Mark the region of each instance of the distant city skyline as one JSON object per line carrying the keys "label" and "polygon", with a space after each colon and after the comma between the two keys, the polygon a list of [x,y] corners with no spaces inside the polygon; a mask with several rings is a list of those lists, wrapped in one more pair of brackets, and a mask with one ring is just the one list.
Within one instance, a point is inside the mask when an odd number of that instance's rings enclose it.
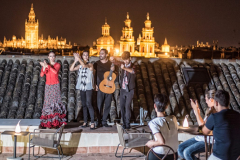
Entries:
{"label": "distant city skyline", "polygon": [[210,2],[208,1],[193,1],[189,0],[172,2],[166,1],[153,1],[134,0],[128,1],[124,0],[118,1],[103,0],[99,1],[83,1],[73,0],[69,1],[57,0],[45,1],[47,0],[38,0],[32,1],[28,0],[22,1],[7,1],[5,0],[1,2],[2,7],[0,11],[0,19],[1,23],[0,28],[0,41],[3,42],[3,36],[10,40],[13,34],[18,38],[24,37],[25,33],[24,24],[25,20],[29,12],[29,8],[33,2],[36,17],[39,21],[39,33],[42,33],[45,39],[49,35],[62,37],[66,37],[67,41],[71,41],[72,44],[75,43],[92,46],[92,43],[101,35],[101,27],[107,17],[108,24],[110,25],[110,34],[118,45],[126,17],[127,11],[132,21],[133,33],[136,42],[138,36],[144,26],[144,22],[148,11],[154,28],[154,37],[161,46],[164,42],[165,36],[168,40],[168,44],[172,46],[179,45],[196,45],[197,40],[212,44],[212,40],[219,40],[219,45],[224,47],[233,46],[239,47],[240,37],[240,25],[239,21],[240,13],[238,9],[240,5],[238,1],[223,1],[223,2],[214,0]]}

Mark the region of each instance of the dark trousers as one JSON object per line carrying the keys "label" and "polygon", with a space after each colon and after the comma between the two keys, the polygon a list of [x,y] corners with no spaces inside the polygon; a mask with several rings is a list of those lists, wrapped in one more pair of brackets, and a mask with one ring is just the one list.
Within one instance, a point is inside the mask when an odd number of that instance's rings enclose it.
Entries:
{"label": "dark trousers", "polygon": [[91,121],[91,123],[94,123],[94,110],[92,104],[92,92],[94,91],[90,90],[85,90],[87,91],[80,91],[81,98],[83,110],[84,123],[85,121],[87,124],[88,116],[88,110],[90,115]]}
{"label": "dark trousers", "polygon": [[97,104],[99,113],[98,114],[98,124],[100,124],[101,118],[101,114],[103,107],[104,103],[105,104],[102,118],[102,125],[108,124],[107,123],[107,118],[110,111],[111,106],[112,94],[108,94],[104,93],[99,90],[98,89],[97,98]]}
{"label": "dark trousers", "polygon": [[[156,155],[161,158],[162,158],[166,155],[162,154],[159,154],[151,152],[150,152],[148,156],[148,160],[158,160],[160,159],[156,157]],[[172,154],[170,154],[167,156],[166,157],[164,160],[174,160],[174,155]],[[178,157],[177,153],[175,153],[176,155],[176,159]]]}
{"label": "dark trousers", "polygon": [[131,110],[131,104],[134,94],[134,89],[133,89],[128,92],[124,89],[121,89],[120,94],[120,101],[121,115],[123,122],[123,126],[128,127],[130,127]]}

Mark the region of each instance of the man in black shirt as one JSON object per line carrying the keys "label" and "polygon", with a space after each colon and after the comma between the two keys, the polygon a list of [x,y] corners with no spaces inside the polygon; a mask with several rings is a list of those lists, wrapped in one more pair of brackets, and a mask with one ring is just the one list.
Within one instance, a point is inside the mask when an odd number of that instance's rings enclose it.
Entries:
{"label": "man in black shirt", "polygon": [[[112,94],[107,94],[100,91],[99,86],[100,82],[104,79],[104,74],[106,71],[110,71],[110,68],[113,72],[115,69],[114,65],[112,66],[111,67],[112,63],[108,60],[107,55],[108,57],[108,51],[105,49],[101,49],[99,53],[99,60],[94,63],[95,74],[96,90],[98,91],[97,94],[97,104],[99,113],[98,114],[98,127],[102,126],[101,125],[101,118],[102,120],[102,125],[105,127],[112,127],[107,124],[107,118],[110,111],[111,106]],[[102,118],[101,116],[101,112],[104,104],[105,104],[103,114]]]}
{"label": "man in black shirt", "polygon": [[211,114],[208,118],[206,123],[202,130],[203,134],[207,135],[212,131],[213,131],[213,135],[215,140],[213,150],[213,155],[212,153],[208,160],[216,160],[220,159],[225,160],[236,160],[240,154],[240,113],[237,112],[233,110],[229,109],[230,96],[229,96],[228,92],[222,90],[218,90],[215,94],[214,99],[215,100],[214,105],[215,110],[216,109],[217,113]]}

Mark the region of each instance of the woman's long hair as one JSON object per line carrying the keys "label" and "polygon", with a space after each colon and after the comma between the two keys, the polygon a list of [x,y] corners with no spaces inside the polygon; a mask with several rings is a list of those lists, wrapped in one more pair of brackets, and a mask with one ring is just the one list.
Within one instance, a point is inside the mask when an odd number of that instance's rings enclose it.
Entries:
{"label": "woman's long hair", "polygon": [[83,53],[86,52],[88,53],[88,61],[90,57],[89,56],[89,52],[86,50],[84,50],[81,54],[80,52],[80,56],[83,60]]}

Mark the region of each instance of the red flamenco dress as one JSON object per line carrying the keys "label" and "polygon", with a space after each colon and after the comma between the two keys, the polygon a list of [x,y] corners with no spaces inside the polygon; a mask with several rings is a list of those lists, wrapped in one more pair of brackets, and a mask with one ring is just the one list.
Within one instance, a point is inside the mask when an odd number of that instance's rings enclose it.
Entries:
{"label": "red flamenco dress", "polygon": [[55,127],[57,128],[61,126],[63,123],[66,124],[66,108],[61,101],[60,88],[58,77],[58,72],[60,68],[60,64],[59,63],[55,63],[53,66],[49,65],[48,66],[45,70],[46,71],[41,70],[41,74],[40,75],[41,77],[45,75],[44,74],[46,75],[46,79],[45,92],[44,103],[41,118],[40,116],[41,122],[41,126],[44,127],[50,128]]}

